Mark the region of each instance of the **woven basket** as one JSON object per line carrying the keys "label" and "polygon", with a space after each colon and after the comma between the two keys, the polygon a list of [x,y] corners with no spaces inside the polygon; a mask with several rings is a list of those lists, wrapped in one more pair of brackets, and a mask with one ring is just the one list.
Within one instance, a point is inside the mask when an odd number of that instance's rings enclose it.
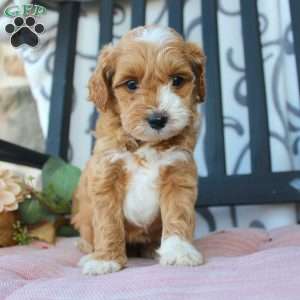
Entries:
{"label": "woven basket", "polygon": [[4,213],[0,213],[0,247],[3,247],[15,245],[16,243],[13,239],[13,224],[16,222],[17,218],[15,213],[13,212],[2,212]]}

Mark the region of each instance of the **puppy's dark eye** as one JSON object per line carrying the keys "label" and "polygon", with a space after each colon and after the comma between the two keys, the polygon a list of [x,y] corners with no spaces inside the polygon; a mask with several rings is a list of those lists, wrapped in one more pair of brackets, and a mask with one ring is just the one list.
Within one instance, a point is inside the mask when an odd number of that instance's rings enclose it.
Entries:
{"label": "puppy's dark eye", "polygon": [[126,83],[126,85],[129,91],[135,91],[138,87],[138,82],[135,80],[128,80]]}
{"label": "puppy's dark eye", "polygon": [[176,76],[178,75],[172,77],[172,86],[177,87],[181,86],[184,81],[184,79],[180,76]]}

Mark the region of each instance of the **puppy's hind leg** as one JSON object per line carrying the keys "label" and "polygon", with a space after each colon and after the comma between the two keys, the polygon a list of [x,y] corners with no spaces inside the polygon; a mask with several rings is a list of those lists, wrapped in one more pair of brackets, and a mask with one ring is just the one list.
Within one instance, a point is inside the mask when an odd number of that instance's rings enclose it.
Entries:
{"label": "puppy's hind leg", "polygon": [[80,231],[80,238],[76,244],[80,251],[84,253],[89,253],[93,252],[93,235],[92,220],[91,222],[92,216],[92,208],[90,199],[87,198],[87,191],[86,170],[84,170],[78,186],[73,196],[72,209],[72,223],[75,228]]}
{"label": "puppy's hind leg", "polygon": [[160,245],[160,242],[150,242],[152,243],[147,243],[142,245],[141,252],[141,257],[150,259],[154,259],[158,258],[158,256],[157,251]]}
{"label": "puppy's hind leg", "polygon": [[93,252],[93,230],[91,220],[89,221],[90,218],[87,219],[82,217],[80,213],[77,213],[76,215],[72,217],[72,222],[71,222],[75,228],[75,229],[79,230],[80,236],[79,240],[76,243],[76,245],[81,252],[85,253],[89,253]]}
{"label": "puppy's hind leg", "polygon": [[87,254],[91,253],[94,251],[93,242],[93,237],[92,226],[90,225],[82,225],[80,229],[80,238],[77,243],[77,246],[80,251]]}

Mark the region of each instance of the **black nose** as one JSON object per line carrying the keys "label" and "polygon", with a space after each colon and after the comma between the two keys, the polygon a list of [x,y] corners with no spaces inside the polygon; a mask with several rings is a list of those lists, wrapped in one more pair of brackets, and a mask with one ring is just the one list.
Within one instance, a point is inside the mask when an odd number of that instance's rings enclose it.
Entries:
{"label": "black nose", "polygon": [[166,114],[162,113],[155,112],[148,116],[147,120],[151,128],[158,130],[164,128],[168,120],[168,118]]}

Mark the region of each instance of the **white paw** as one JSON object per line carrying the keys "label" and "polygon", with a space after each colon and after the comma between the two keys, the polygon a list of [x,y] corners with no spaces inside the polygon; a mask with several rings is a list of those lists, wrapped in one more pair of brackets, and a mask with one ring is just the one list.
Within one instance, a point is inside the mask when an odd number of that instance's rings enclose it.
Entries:
{"label": "white paw", "polygon": [[120,270],[121,269],[121,265],[115,261],[98,260],[94,259],[93,259],[91,255],[86,255],[81,258],[78,264],[82,269],[82,273],[86,275],[99,275],[103,274],[112,273]]}
{"label": "white paw", "polygon": [[160,264],[165,265],[191,266],[195,266],[203,264],[204,260],[202,255],[193,245],[182,239],[176,235],[174,235],[169,237],[163,241],[160,248],[157,252],[159,253],[160,257]]}
{"label": "white paw", "polygon": [[92,257],[89,253],[88,255],[85,255],[81,257],[77,265],[80,267],[83,267],[86,262],[92,259]]}

